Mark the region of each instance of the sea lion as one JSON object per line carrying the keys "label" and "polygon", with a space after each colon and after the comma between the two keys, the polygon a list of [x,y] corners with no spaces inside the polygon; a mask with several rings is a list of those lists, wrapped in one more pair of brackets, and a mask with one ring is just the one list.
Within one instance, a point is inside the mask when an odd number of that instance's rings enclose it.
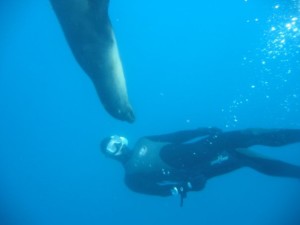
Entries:
{"label": "sea lion", "polygon": [[75,58],[81,67],[91,79],[97,91],[99,97],[106,110],[114,117],[120,120],[132,123],[135,119],[133,111],[128,99],[125,79],[122,65],[113,29],[109,17],[108,12],[109,0],[50,0],[53,8],[60,23],[67,41]]}

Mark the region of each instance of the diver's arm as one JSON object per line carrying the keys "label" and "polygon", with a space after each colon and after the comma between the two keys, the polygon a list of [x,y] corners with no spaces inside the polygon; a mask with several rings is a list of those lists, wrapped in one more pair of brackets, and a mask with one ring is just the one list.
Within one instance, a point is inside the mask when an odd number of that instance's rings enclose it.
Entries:
{"label": "diver's arm", "polygon": [[145,137],[153,141],[165,142],[178,143],[183,143],[193,139],[199,137],[203,136],[216,134],[222,132],[219,128],[211,127],[208,127],[204,128],[199,128],[192,130],[179,131],[177,132],[161,135],[149,136]]}

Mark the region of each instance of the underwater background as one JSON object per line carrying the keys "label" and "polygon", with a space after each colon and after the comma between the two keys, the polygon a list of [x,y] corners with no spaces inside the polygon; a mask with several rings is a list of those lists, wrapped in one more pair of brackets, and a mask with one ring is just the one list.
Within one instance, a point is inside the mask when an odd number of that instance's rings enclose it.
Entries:
{"label": "underwater background", "polygon": [[[124,67],[130,99],[135,111],[137,119],[133,125],[115,120],[104,111],[92,83],[75,61],[66,42],[56,17],[48,1],[22,0],[0,1],[0,206],[0,225],[80,225],[113,224],[150,225],[154,224],[265,225],[300,225],[300,180],[265,176],[247,168],[209,180],[203,192],[189,193],[183,208],[179,208],[179,200],[176,196],[165,198],[141,195],[128,190],[123,182],[123,169],[121,165],[104,157],[100,152],[99,145],[102,138],[114,134],[126,135],[131,145],[141,136],[209,126],[214,126],[226,130],[242,129],[251,127],[274,128],[300,128],[300,0],[278,0],[194,1],[162,0],[140,1],[111,0],[110,13]],[[278,148],[252,147],[259,152],[300,166],[300,143]]]}

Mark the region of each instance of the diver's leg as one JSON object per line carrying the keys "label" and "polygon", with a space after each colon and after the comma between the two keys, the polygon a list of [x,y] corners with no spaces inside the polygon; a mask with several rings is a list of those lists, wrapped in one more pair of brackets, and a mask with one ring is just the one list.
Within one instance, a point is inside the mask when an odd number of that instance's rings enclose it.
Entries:
{"label": "diver's leg", "polygon": [[272,176],[288,177],[292,178],[296,178],[300,179],[300,166],[293,165],[282,161],[268,158],[250,151],[249,149],[238,149],[235,154],[237,159],[245,166],[249,167],[264,174]]}
{"label": "diver's leg", "polygon": [[248,165],[250,166],[250,167],[258,171],[267,175],[274,176],[288,177],[300,179],[300,166],[293,165],[279,160],[261,159],[257,159]]}
{"label": "diver's leg", "polygon": [[242,148],[246,148],[255,145],[262,145],[275,147],[300,142],[300,129],[245,129],[247,130],[234,131],[221,133],[216,136],[208,138],[208,140],[212,145],[221,147],[229,149]]}
{"label": "diver's leg", "polygon": [[247,130],[242,130],[226,132],[222,132],[215,135],[211,135],[198,141],[184,144],[171,144],[163,147],[160,153],[161,159],[168,164],[177,168],[189,168],[196,167],[200,164],[208,163],[225,150],[241,148],[246,148],[255,145],[262,145],[275,147],[300,142],[300,129],[245,129]]}
{"label": "diver's leg", "polygon": [[247,132],[249,132],[256,137],[259,144],[269,146],[281,146],[294,143],[300,142],[300,130],[298,129],[251,129]]}

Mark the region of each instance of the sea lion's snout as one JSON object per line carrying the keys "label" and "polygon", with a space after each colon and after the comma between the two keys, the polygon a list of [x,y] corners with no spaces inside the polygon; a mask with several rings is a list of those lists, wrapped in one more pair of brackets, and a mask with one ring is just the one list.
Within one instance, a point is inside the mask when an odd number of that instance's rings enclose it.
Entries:
{"label": "sea lion's snout", "polygon": [[135,116],[131,107],[130,108],[127,113],[126,116],[127,119],[126,120],[127,122],[132,123],[135,121]]}

